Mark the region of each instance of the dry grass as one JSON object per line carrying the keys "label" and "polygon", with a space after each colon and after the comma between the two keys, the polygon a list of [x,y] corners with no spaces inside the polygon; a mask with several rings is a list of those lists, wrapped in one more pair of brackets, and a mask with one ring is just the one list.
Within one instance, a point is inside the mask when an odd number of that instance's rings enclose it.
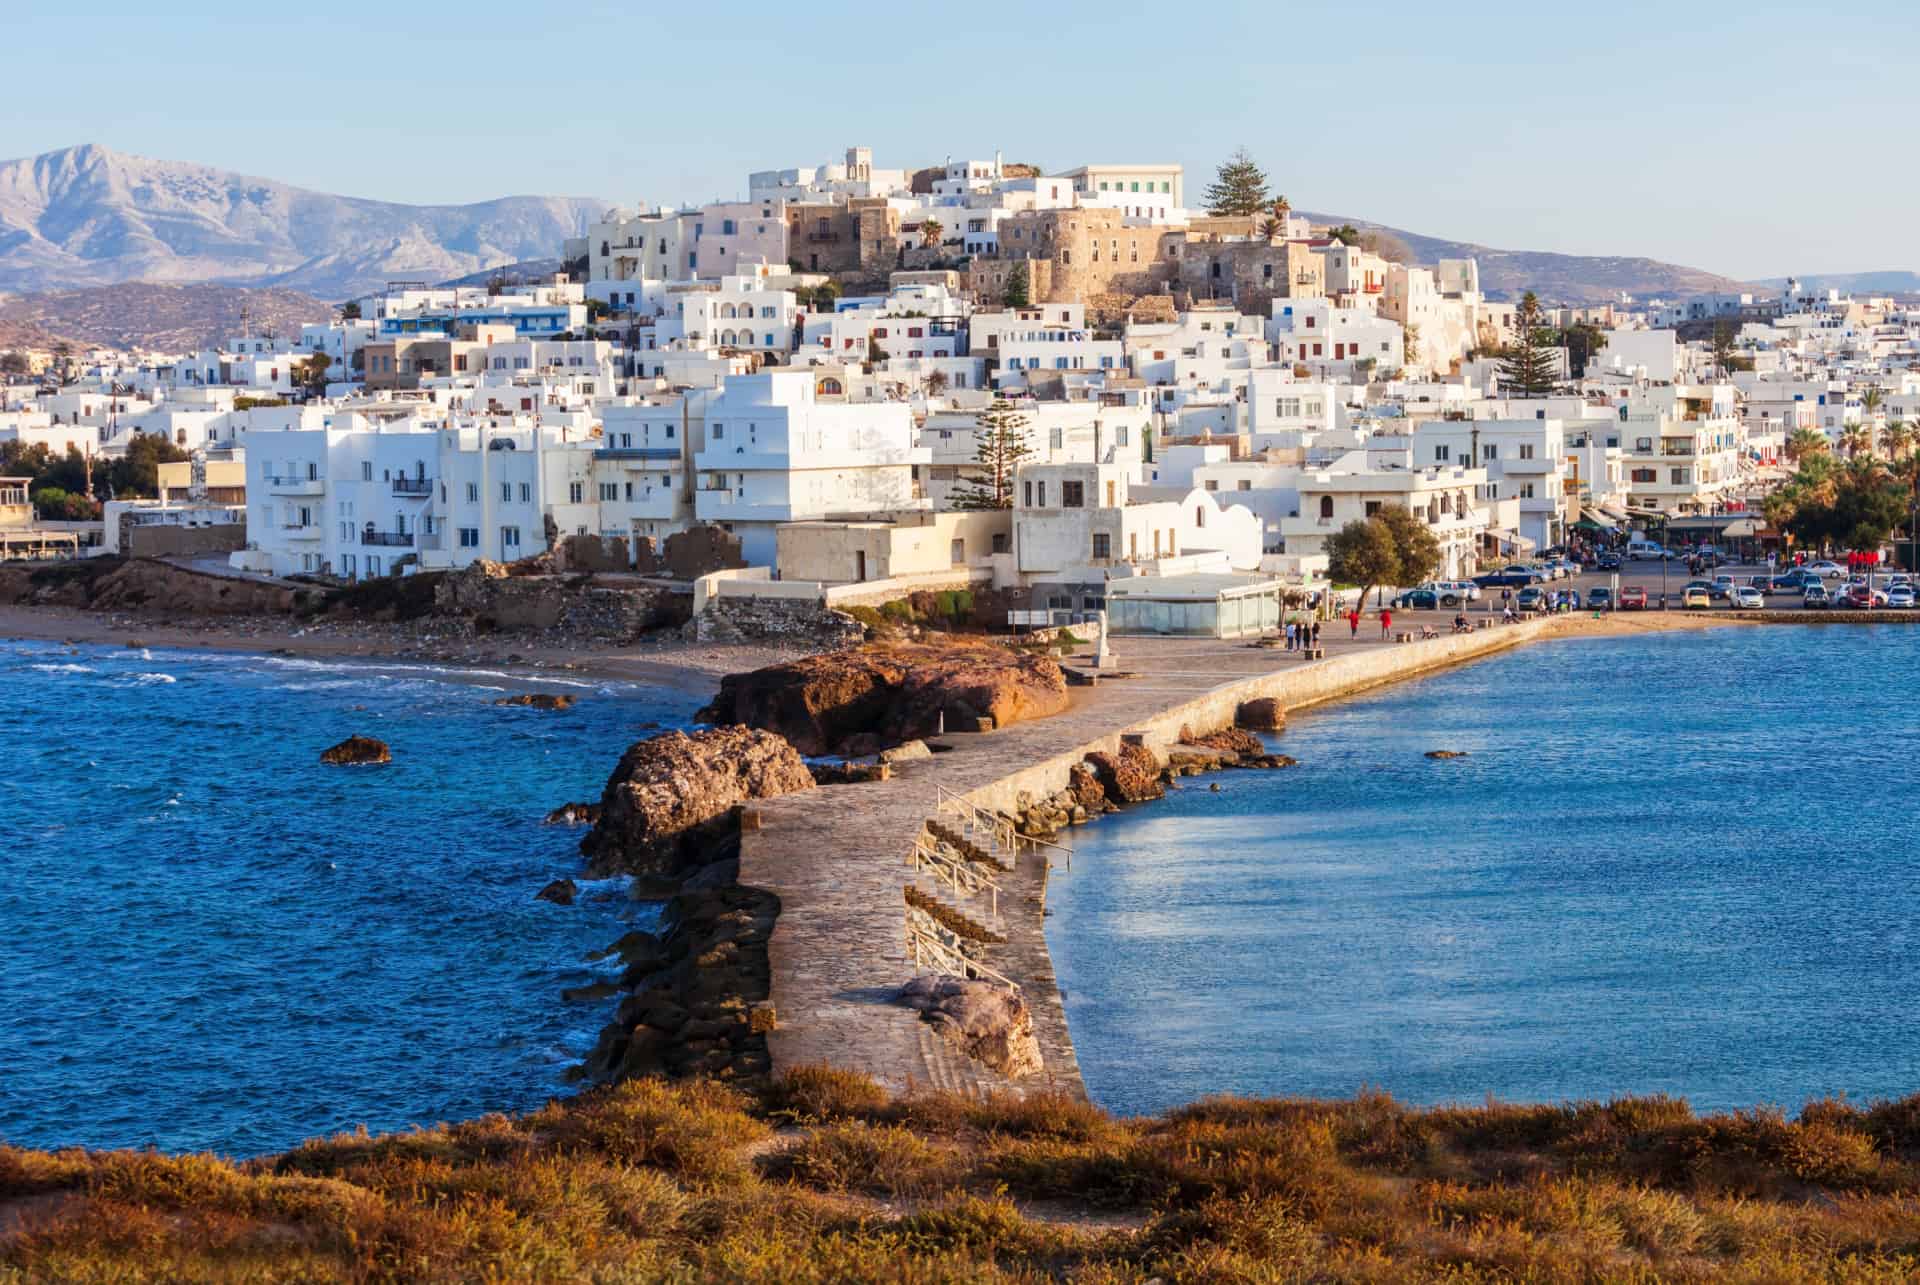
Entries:
{"label": "dry grass", "polygon": [[805,1067],[755,1101],[716,1085],[636,1081],[516,1118],[496,1116],[398,1136],[337,1136],[250,1163],[136,1153],[43,1153],[0,1147],[0,1281],[764,1280],[1387,1281],[1914,1280],[1920,1267],[1920,1098],[1862,1106],[1820,1100],[1793,1117],[1761,1110],[1701,1117],[1675,1099],[1411,1110],[1378,1093],[1343,1101],[1208,1099],[1158,1119],[1120,1120],[1061,1095],[979,1100],[936,1094],[893,1100],[859,1074]]}

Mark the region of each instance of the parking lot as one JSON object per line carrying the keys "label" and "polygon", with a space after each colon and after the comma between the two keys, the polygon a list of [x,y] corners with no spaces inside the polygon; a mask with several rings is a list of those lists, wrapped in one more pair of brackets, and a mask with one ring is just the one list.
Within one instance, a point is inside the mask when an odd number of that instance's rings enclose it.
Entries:
{"label": "parking lot", "polygon": [[[1745,614],[1763,611],[1803,611],[1812,608],[1845,611],[1861,605],[1843,600],[1851,576],[1843,568],[1817,579],[1830,601],[1810,603],[1801,589],[1765,588],[1757,604],[1735,606],[1733,594],[1724,586],[1707,589],[1705,601],[1686,599],[1688,586],[1712,586],[1717,577],[1731,577],[1732,586],[1745,586],[1777,575],[1764,563],[1726,563],[1694,574],[1682,560],[1623,560],[1618,570],[1588,568],[1573,576],[1545,580],[1532,587],[1550,603],[1571,589],[1579,593],[1580,611],[1594,610],[1593,589],[1607,590],[1607,610],[1706,610]],[[1871,576],[1872,609],[1899,609],[1912,607],[1911,577],[1879,569]],[[1465,605],[1465,613],[1476,618],[1500,615],[1507,601],[1499,584],[1479,587],[1480,596]],[[1463,609],[1440,601],[1433,608],[1415,607],[1402,600],[1395,614],[1405,613],[1409,623],[1430,624],[1435,618],[1449,620]],[[1516,612],[1528,611],[1521,602],[1524,585],[1507,585]],[[1882,599],[1892,584],[1908,584],[1908,594],[1894,594],[1890,602]],[[1533,606],[1533,612],[1554,609],[1550,606]],[[1795,568],[1780,568],[1782,577]],[[1636,605],[1644,593],[1645,607]]]}

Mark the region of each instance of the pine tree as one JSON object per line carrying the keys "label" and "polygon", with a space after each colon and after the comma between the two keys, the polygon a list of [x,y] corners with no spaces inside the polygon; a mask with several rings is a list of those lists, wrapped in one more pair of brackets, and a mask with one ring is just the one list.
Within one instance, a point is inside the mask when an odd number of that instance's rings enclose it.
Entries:
{"label": "pine tree", "polygon": [[1267,210],[1271,203],[1265,174],[1243,148],[1239,148],[1218,170],[1215,181],[1206,189],[1205,199],[1209,213],[1215,216],[1253,216]]}
{"label": "pine tree", "polygon": [[1015,308],[1030,306],[1030,277],[1027,265],[1024,261],[1015,264],[1008,276],[1002,301],[1006,307]]}
{"label": "pine tree", "polygon": [[1552,334],[1544,324],[1542,310],[1535,294],[1529,290],[1524,296],[1514,320],[1519,337],[1507,347],[1500,363],[1499,371],[1504,392],[1524,397],[1543,397],[1551,392],[1557,380],[1558,365],[1552,345]]}
{"label": "pine tree", "polygon": [[1026,416],[1015,410],[1011,402],[996,398],[978,419],[976,430],[975,476],[965,477],[951,499],[954,508],[968,510],[1010,509],[1013,505],[1014,485],[1019,468],[1033,454],[1025,439]]}

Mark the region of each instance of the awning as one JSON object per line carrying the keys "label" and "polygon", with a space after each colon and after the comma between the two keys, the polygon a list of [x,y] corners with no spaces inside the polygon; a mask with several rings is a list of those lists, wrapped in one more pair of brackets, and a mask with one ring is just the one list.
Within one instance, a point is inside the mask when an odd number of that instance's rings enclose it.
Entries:
{"label": "awning", "polygon": [[1612,530],[1617,528],[1618,523],[1613,519],[1598,515],[1597,511],[1591,511],[1584,514],[1574,524],[1576,528],[1586,528],[1596,530]]}
{"label": "awning", "polygon": [[1722,534],[1729,537],[1747,538],[1757,536],[1760,532],[1760,523],[1752,517],[1737,519],[1725,527]]}

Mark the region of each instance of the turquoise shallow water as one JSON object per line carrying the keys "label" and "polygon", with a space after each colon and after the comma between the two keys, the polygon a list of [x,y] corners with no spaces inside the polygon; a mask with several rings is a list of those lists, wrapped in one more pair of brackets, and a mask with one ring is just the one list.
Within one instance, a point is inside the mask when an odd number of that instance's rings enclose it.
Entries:
{"label": "turquoise shallow water", "polygon": [[[1125,1112],[1157,1111],[1212,1092],[1341,1096],[1375,1085],[1411,1102],[1574,1099],[1666,1091],[1706,1108],[1799,1104],[1831,1092],[1871,1098],[1920,1092],[1920,830],[1912,790],[1919,740],[1920,634],[1900,625],[1741,629],[1539,645],[1303,714],[1272,743],[1304,764],[1295,770],[1189,779],[1180,793],[1077,831],[1073,873],[1052,883],[1048,932],[1085,1081],[1096,1101]],[[1465,749],[1471,757],[1433,762],[1425,751]]]}
{"label": "turquoise shallow water", "polygon": [[[492,707],[493,698],[531,685],[481,671],[449,676],[430,669],[226,654],[0,643],[0,734],[7,748],[0,797],[0,1139],[27,1145],[147,1146],[248,1155],[362,1124],[377,1131],[536,1106],[565,1089],[560,1076],[610,1017],[611,1002],[566,1005],[558,992],[610,971],[583,956],[657,914],[614,881],[583,884],[583,899],[565,908],[532,899],[549,878],[578,874],[578,830],[541,824],[557,803],[598,797],[620,753],[649,721],[685,723],[699,697],[644,687],[579,683],[580,704],[562,713]],[[323,768],[318,751],[356,731],[389,741],[396,762],[377,768]]]}

